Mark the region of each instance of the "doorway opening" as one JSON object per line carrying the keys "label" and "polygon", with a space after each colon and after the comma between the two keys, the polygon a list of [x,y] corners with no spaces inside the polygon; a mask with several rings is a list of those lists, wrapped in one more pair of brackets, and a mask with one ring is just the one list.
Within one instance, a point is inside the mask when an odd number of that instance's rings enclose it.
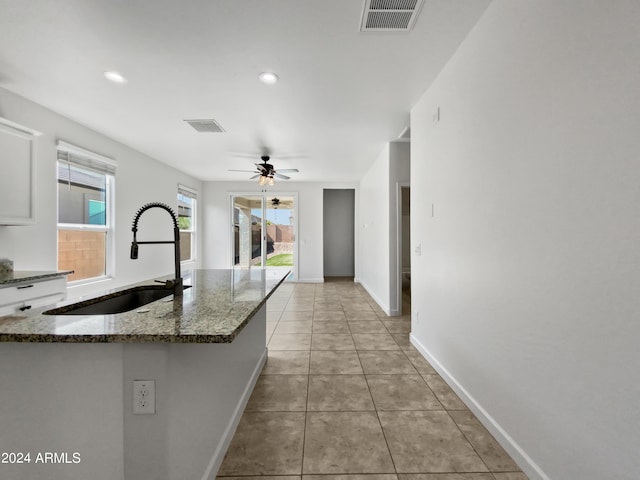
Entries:
{"label": "doorway opening", "polygon": [[353,281],[355,269],[355,189],[323,189],[323,272],[324,278],[335,277],[349,278]]}
{"label": "doorway opening", "polygon": [[400,315],[408,315],[411,311],[411,267],[410,228],[410,186],[406,185],[400,185],[398,203],[399,208],[398,235],[398,291],[398,295],[400,311]]}
{"label": "doorway opening", "polygon": [[286,280],[297,280],[297,211],[297,195],[293,193],[271,194],[266,192],[258,194],[231,194],[232,242],[232,267],[245,269],[256,268],[276,269],[285,271],[290,270],[291,274]]}

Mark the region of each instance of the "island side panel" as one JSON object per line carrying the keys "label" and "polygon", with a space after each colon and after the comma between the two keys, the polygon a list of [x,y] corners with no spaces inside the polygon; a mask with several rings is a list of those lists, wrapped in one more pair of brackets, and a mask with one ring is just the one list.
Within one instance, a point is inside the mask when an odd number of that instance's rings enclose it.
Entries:
{"label": "island side panel", "polygon": [[[123,417],[124,427],[124,461],[125,479],[139,479],[152,478],[158,480],[169,480],[167,453],[167,426],[170,412],[168,391],[172,388],[169,379],[169,343],[128,343],[123,345],[123,374],[122,381],[123,397],[121,401],[124,407]],[[155,380],[156,392],[156,413],[149,415],[133,415],[133,380]]]}
{"label": "island side panel", "polygon": [[[0,464],[0,478],[16,480],[83,480],[89,478],[99,480],[124,480],[122,385],[122,344],[84,344],[0,343],[0,452],[31,453],[31,464]],[[58,455],[45,463],[38,461],[38,453],[43,461],[47,452]]]}
{"label": "island side panel", "polygon": [[[266,303],[260,309],[231,344],[197,345],[198,349],[189,349],[187,345],[172,345],[176,360],[171,365],[172,384],[177,387],[171,390],[172,408],[180,414],[171,417],[169,428],[169,453],[172,478],[201,480],[210,468],[209,479],[214,480],[217,472],[235,432],[238,423],[267,358],[266,337]],[[194,370],[194,364],[200,368]]]}
{"label": "island side panel", "polygon": [[[183,479],[203,479],[205,474],[214,479],[245,406],[266,359],[266,303],[260,309],[231,343],[145,344],[125,344],[124,378],[125,404],[124,428],[126,478]],[[156,380],[156,399],[157,413],[153,415],[132,415],[133,394],[132,383],[135,379]]]}

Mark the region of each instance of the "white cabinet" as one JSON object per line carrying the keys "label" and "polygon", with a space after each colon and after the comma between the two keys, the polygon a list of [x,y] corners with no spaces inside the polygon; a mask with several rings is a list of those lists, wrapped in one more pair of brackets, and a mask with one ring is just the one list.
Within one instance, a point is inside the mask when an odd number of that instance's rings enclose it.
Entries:
{"label": "white cabinet", "polygon": [[0,225],[27,225],[35,223],[35,140],[40,133],[11,121],[0,118]]}
{"label": "white cabinet", "polygon": [[66,276],[61,276],[50,279],[40,280],[33,282],[24,282],[7,285],[0,288],[0,316],[27,310],[54,303],[64,300],[66,296]]}

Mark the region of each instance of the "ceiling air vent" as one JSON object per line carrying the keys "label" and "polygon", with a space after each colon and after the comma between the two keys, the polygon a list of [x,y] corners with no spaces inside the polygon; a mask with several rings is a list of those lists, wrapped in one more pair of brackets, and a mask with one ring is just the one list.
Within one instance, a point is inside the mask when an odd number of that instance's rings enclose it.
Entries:
{"label": "ceiling air vent", "polygon": [[424,0],[365,0],[364,10],[360,30],[362,32],[407,32],[412,29],[422,6]]}
{"label": "ceiling air vent", "polygon": [[192,120],[183,120],[190,125],[197,131],[203,133],[220,133],[226,131],[221,127],[219,123],[212,119],[196,119]]}

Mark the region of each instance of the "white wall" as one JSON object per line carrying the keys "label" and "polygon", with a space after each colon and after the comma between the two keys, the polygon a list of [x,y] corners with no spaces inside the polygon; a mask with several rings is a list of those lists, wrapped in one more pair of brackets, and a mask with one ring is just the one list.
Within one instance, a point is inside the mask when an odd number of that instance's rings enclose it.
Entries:
{"label": "white wall", "polygon": [[390,259],[390,172],[390,144],[386,144],[377,158],[360,182],[357,203],[358,217],[356,226],[357,238],[356,280],[361,283],[366,290],[385,312],[390,313],[390,277],[389,273]]}
{"label": "white wall", "polygon": [[[411,193],[412,215],[412,246],[422,244],[422,255],[412,257],[413,340],[505,444],[531,478],[572,479],[636,479],[640,473],[640,406],[640,386],[636,380],[640,363],[640,274],[640,164],[637,159],[640,148],[640,4],[636,1],[529,1],[495,0],[431,87],[412,111]],[[440,123],[432,125],[432,114],[440,106]]]}
{"label": "white wall", "polygon": [[390,315],[398,315],[397,274],[398,263],[397,256],[397,184],[409,182],[410,158],[410,147],[408,143],[392,142],[385,145],[380,154],[361,180],[359,198],[357,202],[359,219],[356,230],[358,237],[357,244],[358,248],[356,265],[357,279],[385,312]]}
{"label": "white wall", "polygon": [[354,277],[355,271],[355,189],[325,189],[323,193],[323,253],[324,277]]}
{"label": "white wall", "polygon": [[[6,90],[0,88],[0,116],[44,133],[37,140],[36,169],[37,173],[36,212],[36,224],[31,226],[0,226],[0,257],[13,258],[15,270],[57,270],[57,218],[56,141],[61,140],[115,159],[118,163],[116,178],[115,245],[115,277],[110,281],[69,289],[69,298],[123,285],[173,272],[173,251],[170,245],[155,246],[141,245],[139,260],[133,261],[129,259],[131,236],[131,223],[138,208],[151,201],[164,202],[177,209],[177,184],[181,183],[199,190],[202,186],[200,182],[145,155]],[[157,210],[145,214],[140,222],[139,240],[173,239],[171,223],[166,212]],[[11,160],[0,154],[0,165]]]}
{"label": "white wall", "polygon": [[[272,187],[268,187],[268,192],[272,194],[298,192],[298,198],[298,282],[323,282],[323,223],[323,188],[356,188],[354,184],[328,184],[311,182],[307,183],[283,181]],[[203,184],[204,197],[201,203],[203,218],[203,231],[206,242],[203,246],[204,254],[203,261],[204,268],[231,268],[230,205],[230,193],[249,192],[261,193],[256,181],[243,181],[241,182],[207,182]]]}

